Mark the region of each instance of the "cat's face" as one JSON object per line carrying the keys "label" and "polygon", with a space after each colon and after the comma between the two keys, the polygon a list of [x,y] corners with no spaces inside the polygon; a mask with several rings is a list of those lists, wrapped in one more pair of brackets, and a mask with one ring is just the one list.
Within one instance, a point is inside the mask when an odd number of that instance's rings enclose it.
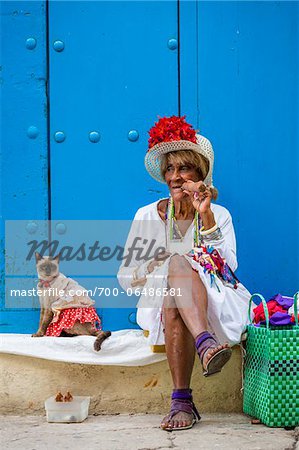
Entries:
{"label": "cat's face", "polygon": [[40,279],[48,281],[52,280],[53,278],[59,274],[59,255],[53,258],[49,256],[42,256],[38,253],[36,251],[35,255],[37,272]]}

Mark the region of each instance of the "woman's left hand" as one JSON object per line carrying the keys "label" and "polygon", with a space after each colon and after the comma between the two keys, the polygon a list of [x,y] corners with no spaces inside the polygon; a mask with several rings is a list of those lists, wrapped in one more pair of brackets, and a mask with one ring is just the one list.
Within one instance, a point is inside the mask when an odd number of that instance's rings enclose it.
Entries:
{"label": "woman's left hand", "polygon": [[210,211],[211,201],[213,197],[212,192],[209,186],[207,186],[201,181],[196,182],[189,180],[182,184],[183,193],[184,192],[189,195],[192,202],[194,208],[198,211],[201,216],[209,212]]}

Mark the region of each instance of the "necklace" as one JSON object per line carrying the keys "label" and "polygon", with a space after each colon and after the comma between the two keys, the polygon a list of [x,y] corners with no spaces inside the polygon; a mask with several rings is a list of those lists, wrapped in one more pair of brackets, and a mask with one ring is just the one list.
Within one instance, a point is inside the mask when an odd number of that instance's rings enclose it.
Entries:
{"label": "necklace", "polygon": [[[184,238],[178,226],[177,221],[175,217],[175,211],[173,198],[170,196],[168,203],[168,207],[165,215],[166,223],[167,221],[168,234],[170,241],[178,240],[182,242]],[[195,211],[194,220],[193,219],[194,228],[193,241],[194,247],[200,247],[200,221],[198,211]]]}

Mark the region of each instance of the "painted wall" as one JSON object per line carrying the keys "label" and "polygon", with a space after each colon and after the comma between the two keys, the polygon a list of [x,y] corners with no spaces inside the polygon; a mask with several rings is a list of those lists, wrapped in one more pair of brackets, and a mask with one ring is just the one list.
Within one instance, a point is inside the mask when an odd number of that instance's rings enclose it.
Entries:
{"label": "painted wall", "polygon": [[[239,263],[238,276],[250,290],[262,292],[267,298],[278,291],[291,295],[299,288],[298,259],[298,154],[298,29],[299,9],[297,2],[204,2],[200,1],[126,2],[1,2],[1,25],[5,44],[2,48],[2,175],[1,210],[3,219],[50,219],[62,221],[72,219],[132,219],[137,208],[167,195],[167,190],[149,177],[142,166],[147,144],[147,131],[159,115],[186,114],[189,121],[213,142],[215,153],[214,181],[220,192],[219,201],[231,211],[237,233]],[[2,289],[2,332],[32,332],[37,326],[38,310],[4,310],[4,289]],[[103,326],[112,329],[134,327],[134,310],[102,309]],[[110,201],[120,196],[121,182],[121,201]],[[1,234],[3,239],[5,229],[2,223]]]}

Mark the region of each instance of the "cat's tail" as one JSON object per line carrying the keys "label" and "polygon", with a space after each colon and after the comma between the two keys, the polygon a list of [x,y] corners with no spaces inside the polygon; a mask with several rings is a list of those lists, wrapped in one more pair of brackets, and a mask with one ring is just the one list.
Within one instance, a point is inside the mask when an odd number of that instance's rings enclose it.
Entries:
{"label": "cat's tail", "polygon": [[96,339],[94,343],[94,349],[95,351],[99,351],[104,340],[106,340],[110,335],[111,337],[111,332],[109,331],[99,331]]}

